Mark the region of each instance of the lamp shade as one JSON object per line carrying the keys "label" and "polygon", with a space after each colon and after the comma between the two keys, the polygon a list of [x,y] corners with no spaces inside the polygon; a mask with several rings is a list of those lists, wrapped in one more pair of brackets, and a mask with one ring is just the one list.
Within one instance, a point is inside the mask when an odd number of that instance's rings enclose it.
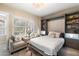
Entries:
{"label": "lamp shade", "polygon": [[45,35],[47,33],[45,31],[41,31],[41,34]]}

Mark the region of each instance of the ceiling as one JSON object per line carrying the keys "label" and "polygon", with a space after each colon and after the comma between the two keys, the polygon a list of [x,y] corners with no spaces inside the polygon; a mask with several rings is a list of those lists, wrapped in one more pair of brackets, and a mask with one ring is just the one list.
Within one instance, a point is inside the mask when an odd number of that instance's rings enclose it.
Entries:
{"label": "ceiling", "polygon": [[8,6],[9,6],[21,9],[25,11],[33,14],[39,16],[43,17],[44,16],[48,15],[52,13],[55,13],[62,10],[69,8],[74,7],[78,5],[79,5],[78,3],[50,3],[44,4],[47,6],[42,6],[42,8],[35,8],[32,3],[9,3],[11,4],[7,3],[5,4]]}

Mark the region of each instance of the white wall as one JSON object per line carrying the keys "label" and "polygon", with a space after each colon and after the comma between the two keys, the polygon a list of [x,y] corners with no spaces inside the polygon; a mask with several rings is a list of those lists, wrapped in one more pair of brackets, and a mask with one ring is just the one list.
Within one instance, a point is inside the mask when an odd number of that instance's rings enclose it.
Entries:
{"label": "white wall", "polygon": [[[0,11],[5,12],[9,14],[8,25],[7,23],[8,28],[7,26],[8,30],[8,33],[7,34],[8,36],[8,34],[13,32],[13,26],[12,21],[14,17],[14,16],[26,18],[24,19],[27,20],[32,23],[33,23],[34,26],[35,24],[35,31],[38,31],[38,28],[40,31],[41,25],[40,27],[40,22],[41,18],[28,12],[26,12],[22,10],[8,6],[7,6],[4,4],[0,4]],[[4,37],[0,37],[0,39],[1,39],[7,36],[3,36]],[[3,41],[0,40],[0,41],[1,42]],[[4,39],[4,40],[5,40],[6,39]]]}
{"label": "white wall", "polygon": [[5,4],[0,4],[0,11],[5,12],[9,14],[9,19],[8,26],[9,32],[12,32],[13,30],[13,26],[12,21],[14,17],[14,16],[19,17],[25,18],[26,22],[27,20],[35,25],[36,32],[39,28],[40,30],[40,22],[41,18],[32,14],[31,14],[28,12],[26,12],[22,10],[12,7],[4,5]]}

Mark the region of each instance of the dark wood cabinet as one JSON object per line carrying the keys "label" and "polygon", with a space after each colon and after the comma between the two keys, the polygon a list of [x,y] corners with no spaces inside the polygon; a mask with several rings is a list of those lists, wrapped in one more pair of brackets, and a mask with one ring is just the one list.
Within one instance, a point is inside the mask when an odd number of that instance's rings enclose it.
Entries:
{"label": "dark wood cabinet", "polygon": [[78,49],[79,49],[79,40],[67,38],[65,38],[66,42],[65,40],[65,46],[67,46],[71,48]]}
{"label": "dark wood cabinet", "polygon": [[66,33],[68,33],[79,34],[79,12],[75,12],[77,13],[67,14],[65,15],[66,23]]}
{"label": "dark wood cabinet", "polygon": [[72,48],[79,49],[79,12],[74,12],[76,13],[66,14],[65,17],[65,46],[71,47]]}

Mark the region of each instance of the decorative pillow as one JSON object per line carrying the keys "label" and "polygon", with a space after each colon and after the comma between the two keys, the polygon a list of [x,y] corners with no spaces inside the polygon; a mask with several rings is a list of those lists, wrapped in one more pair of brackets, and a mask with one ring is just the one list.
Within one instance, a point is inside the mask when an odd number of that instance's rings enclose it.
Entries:
{"label": "decorative pillow", "polygon": [[56,38],[59,38],[60,37],[60,33],[56,32],[55,35]]}
{"label": "decorative pillow", "polygon": [[54,38],[55,36],[53,32],[49,32],[48,36],[50,36]]}
{"label": "decorative pillow", "polygon": [[60,33],[60,38],[64,38],[64,33]]}
{"label": "decorative pillow", "polygon": [[31,38],[34,38],[39,36],[39,34],[35,32],[33,32],[30,34]]}
{"label": "decorative pillow", "polygon": [[37,33],[35,33],[35,37],[38,37],[40,35]]}
{"label": "decorative pillow", "polygon": [[21,41],[22,40],[22,36],[21,35],[17,35],[16,37],[15,35],[15,39],[16,43],[17,41]]}
{"label": "decorative pillow", "polygon": [[54,38],[59,38],[60,37],[60,33],[58,32],[49,32],[49,34],[48,35]]}

